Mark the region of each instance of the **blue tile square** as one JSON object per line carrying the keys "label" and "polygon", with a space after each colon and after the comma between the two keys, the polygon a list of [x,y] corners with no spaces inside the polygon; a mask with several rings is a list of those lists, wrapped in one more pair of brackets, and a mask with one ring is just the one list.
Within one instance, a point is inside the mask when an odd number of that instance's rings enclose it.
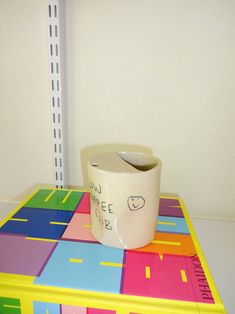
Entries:
{"label": "blue tile square", "polygon": [[32,237],[52,239],[60,239],[73,215],[73,212],[69,211],[57,210],[46,209],[34,208],[28,208],[22,207],[19,211],[4,224],[0,229],[0,233],[9,233],[21,235],[24,235],[28,237]]}
{"label": "blue tile square", "polygon": [[39,277],[35,278],[35,284],[73,288],[84,290],[89,290],[103,292],[119,293],[120,289],[122,273],[123,254],[124,250],[112,248],[98,244],[64,241],[60,241],[57,246],[47,265]]}
{"label": "blue tile square", "polygon": [[185,234],[189,234],[189,230],[187,226],[186,222],[184,218],[175,217],[159,216],[157,220],[157,231],[160,232],[178,233]]}
{"label": "blue tile square", "polygon": [[61,313],[60,309],[60,305],[58,304],[43,302],[35,301],[33,302],[34,308],[34,314],[59,314]]}

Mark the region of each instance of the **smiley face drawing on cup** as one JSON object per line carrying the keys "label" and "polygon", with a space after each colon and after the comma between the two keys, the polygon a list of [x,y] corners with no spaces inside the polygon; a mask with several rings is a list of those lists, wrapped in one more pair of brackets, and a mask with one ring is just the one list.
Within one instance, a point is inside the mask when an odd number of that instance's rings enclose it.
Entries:
{"label": "smiley face drawing on cup", "polygon": [[141,196],[130,196],[127,201],[128,207],[131,211],[135,211],[143,208],[145,204],[145,199]]}

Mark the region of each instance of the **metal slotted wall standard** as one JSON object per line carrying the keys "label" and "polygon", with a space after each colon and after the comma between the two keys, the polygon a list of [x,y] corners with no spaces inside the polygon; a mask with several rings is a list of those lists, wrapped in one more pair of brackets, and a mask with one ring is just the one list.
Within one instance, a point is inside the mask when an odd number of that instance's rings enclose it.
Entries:
{"label": "metal slotted wall standard", "polygon": [[60,0],[48,0],[48,37],[49,71],[50,81],[51,101],[52,123],[52,130],[54,161],[55,182],[56,188],[64,188],[68,183],[68,177],[66,151],[67,153],[66,142],[66,128],[65,105],[65,80],[64,35],[64,1]]}

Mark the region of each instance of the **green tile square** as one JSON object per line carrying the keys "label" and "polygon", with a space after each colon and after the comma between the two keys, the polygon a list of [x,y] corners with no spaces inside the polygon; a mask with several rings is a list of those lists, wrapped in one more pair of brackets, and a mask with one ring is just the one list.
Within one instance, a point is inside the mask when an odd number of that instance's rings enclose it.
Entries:
{"label": "green tile square", "polygon": [[0,297],[0,313],[9,314],[21,314],[20,304],[20,300],[18,299],[2,297]]}
{"label": "green tile square", "polygon": [[42,189],[41,189],[23,206],[26,207],[41,208],[52,209],[63,210],[74,211],[79,203],[83,194],[83,192],[70,190]]}

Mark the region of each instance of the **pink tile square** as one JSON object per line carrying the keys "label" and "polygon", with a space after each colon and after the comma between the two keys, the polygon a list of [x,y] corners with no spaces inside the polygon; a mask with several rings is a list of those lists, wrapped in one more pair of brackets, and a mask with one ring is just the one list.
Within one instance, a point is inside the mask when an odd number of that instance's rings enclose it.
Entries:
{"label": "pink tile square", "polygon": [[91,232],[90,221],[90,215],[88,214],[79,213],[75,213],[64,233],[62,237],[62,239],[67,239],[72,240],[97,242],[95,238],[93,236]]}
{"label": "pink tile square", "polygon": [[61,314],[87,314],[87,310],[86,307],[75,306],[63,305],[61,307]]}
{"label": "pink tile square", "polygon": [[116,314],[116,311],[111,310],[107,310],[94,308],[87,308],[87,314]]}
{"label": "pink tile square", "polygon": [[185,260],[184,256],[164,255],[162,259],[157,254],[128,251],[126,253],[126,262],[122,293],[127,294],[149,297],[153,297],[186,301],[196,301],[194,292]]}
{"label": "pink tile square", "polygon": [[89,214],[90,212],[90,193],[86,192],[85,192],[82,197],[76,209],[76,212],[80,213],[84,213]]}

